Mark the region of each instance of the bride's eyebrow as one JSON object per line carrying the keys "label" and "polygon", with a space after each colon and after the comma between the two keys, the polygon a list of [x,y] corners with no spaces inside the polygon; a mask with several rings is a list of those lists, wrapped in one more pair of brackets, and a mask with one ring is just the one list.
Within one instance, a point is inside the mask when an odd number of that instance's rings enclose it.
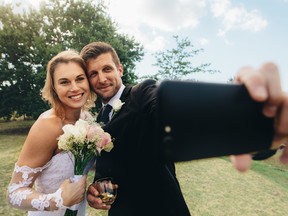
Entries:
{"label": "bride's eyebrow", "polygon": [[59,82],[64,81],[68,81],[70,79],[66,78],[60,78],[56,81]]}

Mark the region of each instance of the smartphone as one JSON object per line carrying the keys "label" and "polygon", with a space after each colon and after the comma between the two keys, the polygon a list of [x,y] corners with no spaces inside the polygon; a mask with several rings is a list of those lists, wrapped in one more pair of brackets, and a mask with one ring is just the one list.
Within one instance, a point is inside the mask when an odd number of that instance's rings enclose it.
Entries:
{"label": "smartphone", "polygon": [[273,136],[274,132],[273,128],[274,120],[263,115],[263,103],[254,101],[250,96],[245,86],[240,84],[198,82],[186,81],[163,81],[159,84],[157,93],[158,113],[158,122],[159,150],[162,158],[166,161],[186,161],[190,160],[248,153],[256,152],[269,149],[272,143]]}

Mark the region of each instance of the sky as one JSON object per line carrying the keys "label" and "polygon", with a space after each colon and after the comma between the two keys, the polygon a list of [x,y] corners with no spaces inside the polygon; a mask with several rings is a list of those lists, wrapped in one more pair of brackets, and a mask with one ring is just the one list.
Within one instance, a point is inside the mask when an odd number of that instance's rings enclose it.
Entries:
{"label": "sky", "polygon": [[[257,68],[267,61],[271,61],[276,63],[280,71],[281,82],[284,90],[288,92],[288,0],[182,0],[106,0],[104,1],[108,8],[108,12],[111,17],[118,25],[118,31],[132,36],[143,45],[145,54],[143,60],[137,64],[136,71],[136,75],[141,76],[151,74],[155,74],[158,68],[152,65],[156,63],[156,59],[152,54],[160,51],[164,51],[176,47],[176,43],[173,37],[175,34],[181,38],[188,38],[193,44],[195,49],[204,49],[204,51],[192,58],[193,65],[199,65],[205,63],[211,63],[210,69],[217,70],[221,73],[209,74],[196,74],[190,77],[199,80],[214,82],[225,82],[230,78],[234,77],[238,70],[244,66],[251,66]],[[38,1],[30,0],[21,0],[24,2],[36,5]],[[11,2],[11,0],[0,0],[0,2]]]}
{"label": "sky", "polygon": [[144,45],[145,51],[145,55],[143,61],[137,65],[137,73],[141,75],[144,74],[154,74],[158,68],[151,66],[156,62],[155,58],[150,54],[160,51],[164,51],[177,46],[172,35],[177,35],[181,38],[189,38],[195,48],[203,48],[204,51],[192,59],[198,65],[205,63],[211,63],[210,69],[220,70],[222,73],[208,74],[199,74],[193,76],[195,79],[214,82],[226,82],[229,78],[234,77],[237,72],[241,67],[250,66],[257,68],[262,64],[269,61],[275,62],[279,67],[282,86],[286,92],[288,88],[288,0],[234,0],[136,0],[109,0],[109,9],[111,17],[118,23],[120,31],[133,36]]}

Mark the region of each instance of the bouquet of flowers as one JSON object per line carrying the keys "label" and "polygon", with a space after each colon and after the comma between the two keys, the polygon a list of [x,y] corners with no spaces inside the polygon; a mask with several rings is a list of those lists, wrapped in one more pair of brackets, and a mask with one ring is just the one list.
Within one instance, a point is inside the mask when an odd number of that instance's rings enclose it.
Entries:
{"label": "bouquet of flowers", "polygon": [[[75,159],[74,172],[75,175],[80,175],[87,174],[89,170],[94,163],[97,156],[100,156],[102,150],[110,152],[113,147],[113,143],[110,134],[104,131],[100,125],[92,120],[85,120],[79,119],[74,125],[70,124],[65,125],[63,128],[64,133],[58,138],[58,148],[65,151],[69,151],[73,154]],[[77,210],[75,211],[67,209],[65,215],[77,215]]]}

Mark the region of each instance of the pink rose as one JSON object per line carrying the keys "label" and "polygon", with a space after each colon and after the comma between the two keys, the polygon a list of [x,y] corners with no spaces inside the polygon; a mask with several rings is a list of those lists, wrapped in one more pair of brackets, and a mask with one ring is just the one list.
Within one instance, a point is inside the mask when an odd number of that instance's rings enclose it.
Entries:
{"label": "pink rose", "polygon": [[97,125],[92,125],[88,127],[87,134],[87,139],[91,141],[93,141],[98,135],[100,139],[102,133],[103,135],[104,131],[101,127],[100,127]]}
{"label": "pink rose", "polygon": [[110,134],[106,132],[104,132],[103,134],[102,132],[100,139],[96,144],[96,149],[97,149],[99,153],[104,149],[104,150],[108,151],[112,150],[110,148],[110,145],[107,145],[113,142],[112,141]]}

